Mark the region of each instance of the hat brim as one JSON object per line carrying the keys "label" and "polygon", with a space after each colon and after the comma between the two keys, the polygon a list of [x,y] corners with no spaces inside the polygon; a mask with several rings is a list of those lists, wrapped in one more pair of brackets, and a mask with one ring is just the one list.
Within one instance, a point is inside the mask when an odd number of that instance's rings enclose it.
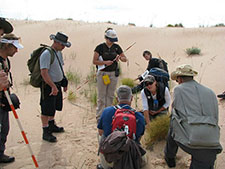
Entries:
{"label": "hat brim", "polygon": [[1,20],[0,23],[0,28],[1,26],[4,31],[4,33],[6,33],[7,34],[12,32],[13,31],[13,27],[9,22],[5,20]]}
{"label": "hat brim", "polygon": [[108,38],[110,42],[118,42],[118,38],[116,37],[117,38],[112,38],[106,37]]}
{"label": "hat brim", "polygon": [[66,43],[59,40],[55,38],[55,35],[51,34],[50,37],[50,39],[60,43],[65,46],[69,48],[71,45],[71,43],[69,42]]}
{"label": "hat brim", "polygon": [[177,80],[177,77],[180,76],[192,76],[192,77],[197,75],[198,73],[195,71],[189,73],[185,73],[180,71],[175,71],[171,73],[171,79],[173,80]]}
{"label": "hat brim", "polygon": [[14,46],[18,49],[22,49],[23,47],[23,45],[19,43],[13,43]]}

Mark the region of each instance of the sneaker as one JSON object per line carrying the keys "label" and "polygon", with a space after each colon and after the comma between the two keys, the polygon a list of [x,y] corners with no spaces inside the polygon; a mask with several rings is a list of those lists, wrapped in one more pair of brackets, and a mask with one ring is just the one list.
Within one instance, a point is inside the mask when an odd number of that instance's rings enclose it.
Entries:
{"label": "sneaker", "polygon": [[59,133],[64,132],[64,128],[63,127],[59,127],[56,125],[54,120],[52,120],[48,122],[49,124],[49,129],[52,133],[53,132]]}
{"label": "sneaker", "polygon": [[218,99],[219,98],[225,99],[225,92],[224,92],[221,94],[217,95]]}
{"label": "sneaker", "polygon": [[169,168],[174,168],[176,165],[175,158],[171,158],[165,157],[164,158]]}
{"label": "sneaker", "polygon": [[10,163],[15,161],[15,157],[13,157],[3,154],[4,155],[0,156],[0,163]]}
{"label": "sneaker", "polygon": [[95,168],[100,169],[104,169],[101,164],[97,164],[97,167]]}

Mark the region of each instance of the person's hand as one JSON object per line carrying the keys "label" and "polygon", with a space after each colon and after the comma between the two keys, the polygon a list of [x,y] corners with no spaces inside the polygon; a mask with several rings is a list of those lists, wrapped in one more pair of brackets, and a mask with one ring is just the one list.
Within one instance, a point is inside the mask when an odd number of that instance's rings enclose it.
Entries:
{"label": "person's hand", "polygon": [[104,64],[108,66],[114,63],[112,62],[114,61],[107,60],[109,61],[104,61]]}
{"label": "person's hand", "polygon": [[58,94],[58,90],[56,86],[55,85],[50,89],[52,89],[51,93],[48,95],[52,96],[50,95],[56,96]]}
{"label": "person's hand", "polygon": [[63,91],[66,92],[68,88],[69,87],[63,87]]}
{"label": "person's hand", "polygon": [[8,87],[9,85],[9,83],[7,75],[2,69],[0,72],[0,91],[4,90],[3,89]]}
{"label": "person's hand", "polygon": [[151,111],[148,112],[152,115],[155,115],[159,113],[156,111],[151,110]]}

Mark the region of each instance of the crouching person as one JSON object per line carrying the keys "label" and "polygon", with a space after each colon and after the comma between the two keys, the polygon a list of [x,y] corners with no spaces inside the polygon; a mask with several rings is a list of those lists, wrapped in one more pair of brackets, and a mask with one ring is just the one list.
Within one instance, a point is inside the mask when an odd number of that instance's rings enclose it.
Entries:
{"label": "crouching person", "polygon": [[146,153],[144,149],[141,148],[140,141],[141,137],[144,133],[145,129],[145,123],[144,116],[140,112],[136,112],[131,106],[132,98],[132,92],[130,87],[123,85],[117,89],[117,99],[119,103],[117,106],[111,106],[104,109],[100,118],[98,125],[98,130],[100,137],[100,163],[102,164],[97,165],[97,169],[102,169],[102,168],[106,169],[115,168],[122,169],[120,168],[126,169],[130,169],[134,168],[136,169],[140,168],[144,163],[143,159],[143,155]]}

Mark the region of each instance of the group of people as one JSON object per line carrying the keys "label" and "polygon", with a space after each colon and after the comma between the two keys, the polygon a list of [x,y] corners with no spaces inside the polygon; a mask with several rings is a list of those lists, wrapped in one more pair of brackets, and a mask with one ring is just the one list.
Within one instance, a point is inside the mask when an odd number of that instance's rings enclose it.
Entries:
{"label": "group of people", "polygon": [[[161,82],[149,72],[155,67],[168,71],[166,63],[156,61],[156,58],[152,58],[150,51],[144,51],[143,56],[149,62],[147,75],[137,78],[141,81],[141,85],[132,89],[124,84],[116,89],[119,73],[118,61],[127,62],[128,60],[118,42],[118,38],[115,30],[109,27],[104,34],[105,42],[100,44],[94,49],[93,62],[97,69],[97,85],[98,95],[96,116],[100,149],[100,163],[96,168],[104,169],[125,167],[134,168],[141,168],[143,165],[145,151],[141,147],[140,140],[144,133],[147,125],[158,116],[166,114],[171,103],[171,98],[168,84]],[[212,90],[196,82],[193,77],[198,73],[189,65],[180,65],[171,74],[171,79],[176,80],[179,84],[174,89],[170,127],[164,152],[166,164],[170,167],[176,167],[176,154],[179,147],[192,156],[190,169],[213,169],[217,154],[221,152],[222,148],[219,141],[218,110],[218,105],[216,96]],[[64,128],[56,125],[55,118],[56,111],[61,111],[63,106],[62,91],[66,92],[68,84],[63,69],[63,61],[62,50],[66,47],[70,47],[71,43],[68,40],[68,36],[58,31],[56,35],[52,34],[50,38],[53,42],[49,49],[42,50],[39,60],[41,76],[43,80],[40,89],[40,94],[41,117],[43,132],[42,139],[49,142],[56,142],[57,138],[52,134],[55,132],[64,132]],[[0,163],[14,162],[15,158],[4,154],[7,137],[9,130],[9,121],[7,105],[7,100],[3,90],[5,89],[9,92],[12,85],[12,78],[8,79],[10,72],[10,63],[7,57],[12,57],[17,51],[23,47],[19,42],[20,38],[11,33],[13,30],[13,26],[3,18],[0,18],[0,32],[1,36],[0,43],[0,60],[2,68],[0,72],[0,143]],[[118,137],[116,144],[120,145],[120,149],[116,149],[114,153],[118,160],[114,160],[110,156],[106,156],[107,152],[110,154],[104,145],[106,145],[106,140],[114,139]],[[143,112],[138,112],[131,107],[132,99],[132,94],[141,90]],[[118,105],[112,107],[115,90],[116,92]],[[117,126],[117,115],[122,123],[122,128]],[[125,151],[127,160],[119,155],[121,151]],[[121,163],[121,159],[127,162],[125,164]],[[209,130],[214,134],[208,135]],[[193,131],[201,132],[196,134]],[[129,155],[132,149],[132,156]],[[137,159],[132,161],[127,159]],[[52,61],[52,54],[54,56]]]}
{"label": "group of people", "polygon": [[[126,133],[127,125],[125,121],[129,121],[130,116],[120,115],[123,119],[124,126],[116,129],[114,127],[118,109],[123,109],[125,115],[127,110],[131,110],[132,94],[141,91],[141,95],[143,108],[143,112],[138,112],[134,110],[136,121],[136,131],[134,139],[127,137],[128,140],[130,139],[140,146],[140,140],[144,133],[146,125],[158,116],[163,115],[168,113],[168,109],[171,103],[171,98],[168,83],[163,83],[163,81],[159,81],[150,73],[152,68],[164,69],[164,73],[168,71],[166,63],[157,61],[157,58],[152,58],[150,51],[144,51],[143,56],[149,62],[148,67],[144,75],[137,78],[142,81],[139,85],[132,89],[130,87],[123,85],[116,89],[117,80],[118,64],[119,59],[125,63],[127,59],[119,45],[114,43],[119,41],[115,31],[111,28],[106,30],[105,35],[106,42],[97,46],[94,52],[93,64],[97,65],[97,77],[98,95],[97,114],[96,116],[98,125],[97,126],[99,134],[100,154],[100,164],[96,165],[98,169],[121,168],[141,168],[143,165],[137,161],[141,160],[143,162],[144,153],[138,149],[134,150],[128,149],[134,158],[124,159],[127,154],[127,149],[123,149],[123,139],[122,134],[118,134],[118,129]],[[215,93],[210,89],[198,83],[193,77],[198,74],[188,63],[177,67],[171,74],[171,79],[176,81],[178,84],[174,89],[171,118],[169,130],[166,145],[164,151],[164,158],[169,168],[176,167],[176,155],[179,147],[192,156],[191,159],[190,169],[213,169],[216,157],[222,150],[220,142],[220,133],[218,123],[218,105]],[[112,106],[114,94],[116,90],[118,106]],[[105,75],[108,79],[109,84],[104,82]],[[134,151],[137,153],[135,157],[133,155]],[[124,144],[129,144],[127,140]],[[126,154],[121,157],[122,153]],[[214,134],[209,135],[209,132]],[[125,165],[120,164],[125,162]],[[128,161],[132,159],[132,162]]]}

